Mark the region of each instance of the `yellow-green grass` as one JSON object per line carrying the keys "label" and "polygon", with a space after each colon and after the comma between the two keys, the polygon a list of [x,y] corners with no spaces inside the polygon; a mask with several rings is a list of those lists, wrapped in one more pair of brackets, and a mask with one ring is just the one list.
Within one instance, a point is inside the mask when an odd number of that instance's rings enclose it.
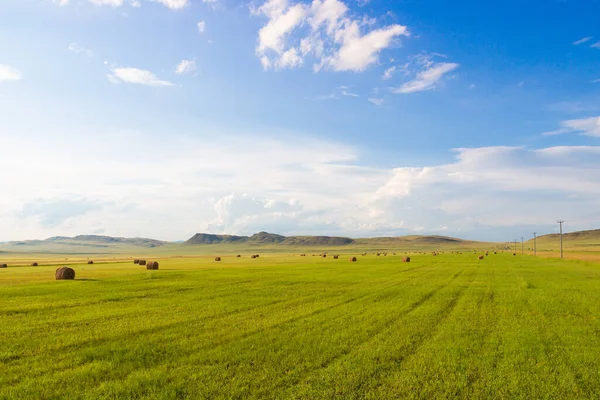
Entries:
{"label": "yellow-green grass", "polygon": [[262,253],[258,259],[228,255],[216,263],[211,256],[161,259],[159,271],[148,271],[130,261],[71,264],[77,275],[75,281],[53,281],[55,265],[9,267],[0,271],[0,398],[84,398],[204,399],[234,398],[304,399],[337,398],[361,399],[414,398],[594,398],[600,391],[600,266],[580,261],[554,260],[501,253],[478,260],[476,254],[411,255],[411,263],[401,263],[401,256],[358,256],[358,262],[350,263],[346,253],[338,259],[307,256]]}

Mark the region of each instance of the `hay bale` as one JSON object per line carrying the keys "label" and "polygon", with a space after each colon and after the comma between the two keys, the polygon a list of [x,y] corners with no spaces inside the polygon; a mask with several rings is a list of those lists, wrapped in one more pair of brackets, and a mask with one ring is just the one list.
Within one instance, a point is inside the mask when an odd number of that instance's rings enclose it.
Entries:
{"label": "hay bale", "polygon": [[91,260],[90,260],[86,263],[89,264],[93,264],[95,263]]}
{"label": "hay bale", "polygon": [[362,256],[366,256],[368,254],[366,253],[362,253]]}
{"label": "hay bale", "polygon": [[513,256],[516,256],[516,253],[513,252]]}
{"label": "hay bale", "polygon": [[493,254],[497,254],[497,252],[495,250]]}
{"label": "hay bale", "polygon": [[251,259],[255,259],[256,257],[256,255],[251,255]]}
{"label": "hay bale", "polygon": [[327,254],[322,254],[321,256],[324,258],[328,257],[327,256]]}
{"label": "hay bale", "polygon": [[408,256],[404,256],[402,259],[403,262],[410,262],[411,260],[412,259]]}
{"label": "hay bale", "polygon": [[149,261],[146,266],[146,269],[149,270],[158,270],[159,268],[159,263],[155,261]]}
{"label": "hay bale", "polygon": [[221,257],[215,257],[215,261],[218,262],[220,262],[221,261]]}
{"label": "hay bale", "polygon": [[55,275],[55,279],[58,280],[71,280],[75,279],[75,271],[72,269],[68,267],[61,267],[56,270]]}
{"label": "hay bale", "polygon": [[31,262],[31,266],[38,266],[38,263],[37,262],[33,262],[32,264]]}
{"label": "hay bale", "polygon": [[0,268],[6,268],[9,266],[6,264],[0,264]]}
{"label": "hay bale", "polygon": [[259,254],[257,254],[256,253],[255,258],[259,258]]}
{"label": "hay bale", "polygon": [[134,264],[139,264],[140,260],[139,259],[135,259],[134,262]]}
{"label": "hay bale", "polygon": [[146,260],[139,260],[139,263],[138,264],[142,266],[146,265]]}
{"label": "hay bale", "polygon": [[337,259],[340,257],[338,255],[334,255],[333,258],[333,259]]}
{"label": "hay bale", "polygon": [[305,254],[300,254],[301,257],[305,257],[307,255]]}
{"label": "hay bale", "polygon": [[478,259],[481,260],[485,259],[484,258],[484,256],[483,255],[479,255]]}
{"label": "hay bale", "polygon": [[349,260],[351,262],[356,262],[357,260],[357,258],[353,256],[354,257],[350,257]]}
{"label": "hay bale", "polygon": [[241,258],[241,255],[238,254],[236,257],[239,258]]}

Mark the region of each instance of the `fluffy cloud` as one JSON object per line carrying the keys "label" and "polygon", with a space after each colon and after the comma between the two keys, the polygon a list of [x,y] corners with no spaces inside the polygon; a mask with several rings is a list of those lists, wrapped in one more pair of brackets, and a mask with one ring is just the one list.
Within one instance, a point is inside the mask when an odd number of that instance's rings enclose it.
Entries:
{"label": "fluffy cloud", "polygon": [[549,136],[570,133],[578,133],[583,135],[588,136],[600,137],[600,117],[589,117],[591,118],[575,119],[563,121],[560,124],[561,127],[557,130],[543,133],[543,135]]}
{"label": "fluffy cloud", "polygon": [[152,72],[135,68],[126,67],[128,68],[113,68],[108,76],[109,80],[113,83],[128,83],[159,87],[163,86],[172,86],[173,84],[167,81],[158,79]]}
{"label": "fluffy cloud", "polygon": [[251,10],[253,14],[267,17],[267,23],[259,30],[256,53],[265,69],[276,68],[292,68],[302,65],[307,57],[311,56],[315,60],[314,67],[316,71],[325,68],[337,71],[362,71],[377,62],[380,51],[391,46],[393,40],[401,36],[408,36],[407,27],[399,25],[392,25],[377,29],[369,29],[374,21],[370,19],[353,19],[346,4],[338,0],[314,0],[309,4],[302,3],[292,4],[287,0],[268,0],[259,7]]}
{"label": "fluffy cloud", "polygon": [[197,24],[197,28],[199,32],[200,33],[204,33],[205,31],[206,26],[205,21],[199,21]]}
{"label": "fluffy cloud", "polygon": [[[455,150],[455,159],[447,164],[415,167],[401,164],[395,169],[369,167],[362,162],[358,149],[343,143],[308,138],[304,136],[232,136],[210,132],[197,136],[165,135],[134,132],[100,132],[82,136],[46,132],[42,134],[0,135],[0,147],[12,149],[0,161],[0,169],[14,171],[10,174],[0,174],[0,185],[4,190],[0,202],[0,225],[13,227],[0,240],[36,238],[58,235],[74,235],[97,230],[120,236],[148,236],[163,239],[184,239],[199,231],[221,233],[250,234],[263,229],[285,234],[334,234],[360,236],[442,232],[446,234],[501,240],[506,235],[523,235],[534,229],[539,232],[552,230],[553,222],[559,217],[569,221],[569,229],[590,228],[600,223],[596,211],[600,205],[600,147],[590,146],[531,149],[516,147],[493,147]],[[131,148],[135,153],[153,156],[132,157]]]}
{"label": "fluffy cloud", "polygon": [[21,78],[21,73],[17,70],[9,66],[0,64],[0,83],[8,81],[13,81],[22,79]]}
{"label": "fluffy cloud", "polygon": [[187,74],[192,72],[196,70],[197,68],[195,60],[183,60],[177,65],[176,69],[176,73],[180,75]]}

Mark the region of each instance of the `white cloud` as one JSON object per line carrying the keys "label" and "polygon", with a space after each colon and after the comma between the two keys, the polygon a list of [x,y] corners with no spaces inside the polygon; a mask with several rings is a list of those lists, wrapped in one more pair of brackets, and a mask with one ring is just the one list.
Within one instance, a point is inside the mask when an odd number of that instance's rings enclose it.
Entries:
{"label": "white cloud", "polygon": [[204,33],[205,31],[206,26],[205,21],[199,21],[197,24],[197,26],[199,33]]}
{"label": "white cloud", "polygon": [[589,47],[596,48],[600,49],[600,41],[596,42]]}
{"label": "white cloud", "polygon": [[189,0],[153,0],[155,1],[162,4],[171,9],[176,10],[181,9],[189,5]]}
{"label": "white cloud", "polygon": [[124,68],[112,68],[111,73],[107,76],[112,83],[122,83],[120,82],[160,87],[161,86],[172,86],[173,84],[167,81],[158,79],[152,72],[135,68],[128,67]]}
{"label": "white cloud", "polygon": [[395,66],[394,66],[387,68],[384,72],[384,73],[382,77],[383,80],[387,80],[391,78],[397,67]]}
{"label": "white cloud", "polygon": [[177,65],[176,69],[176,73],[180,75],[187,74],[192,72],[196,70],[197,68],[195,60],[183,60]]}
{"label": "white cloud", "polygon": [[21,78],[21,74],[19,71],[12,67],[5,65],[0,64],[0,83],[8,81],[13,81],[20,80]]}
{"label": "white cloud", "polygon": [[313,57],[315,61],[313,68],[316,72],[324,68],[336,71],[362,71],[377,62],[380,51],[391,46],[393,40],[400,36],[409,36],[406,26],[394,25],[368,30],[377,21],[368,17],[354,19],[349,16],[349,8],[340,0],[314,0],[309,4],[302,3],[292,4],[287,0],[268,0],[259,7],[251,10],[253,14],[267,17],[269,21],[259,30],[256,53],[265,69],[274,68],[292,68],[302,65],[307,57]]}
{"label": "white cloud", "polygon": [[65,6],[69,4],[69,0],[52,0],[52,1],[60,6]]}
{"label": "white cloud", "polygon": [[67,48],[67,50],[79,55],[83,55],[88,58],[92,58],[94,53],[90,50],[76,43],[71,43]]}
{"label": "white cloud", "polygon": [[90,2],[96,5],[103,6],[101,5],[106,5],[114,7],[119,7],[123,5],[123,0],[90,0]]}
{"label": "white cloud", "polygon": [[542,134],[546,136],[550,136],[571,133],[578,133],[587,136],[600,137],[600,116],[596,117],[577,119],[573,119],[560,122],[560,128],[554,131],[546,132]]}
{"label": "white cloud", "polygon": [[130,5],[133,7],[137,8],[141,7],[141,2],[138,0],[130,0]]}
{"label": "white cloud", "polygon": [[376,106],[380,106],[383,105],[384,101],[384,99],[380,98],[369,98],[368,101],[376,105]]}
{"label": "white cloud", "polygon": [[415,78],[405,83],[400,87],[392,89],[393,93],[406,94],[422,91],[435,89],[437,85],[444,75],[456,69],[459,65],[455,63],[448,63],[444,62],[436,63],[428,59],[423,64],[422,69],[416,74]]}
{"label": "white cloud", "polygon": [[593,37],[589,36],[591,37],[585,37],[573,42],[572,44],[576,46],[587,42],[591,40]]}
{"label": "white cloud", "polygon": [[111,235],[155,237],[161,239],[185,239],[196,232],[209,231],[217,233],[250,234],[263,229],[283,234],[332,234],[362,236],[441,232],[470,237],[491,233],[492,239],[501,240],[503,233],[542,231],[559,216],[569,222],[569,229],[584,228],[600,223],[596,210],[600,205],[600,146],[569,146],[534,149],[507,147],[456,149],[456,159],[446,164],[415,167],[401,164],[393,169],[368,167],[361,159],[358,149],[343,143],[309,138],[304,135],[275,136],[259,135],[232,136],[216,132],[190,136],[126,132],[92,132],[84,137],[74,134],[44,132],[0,136],[0,148],[11,148],[0,160],[0,169],[15,172],[0,175],[4,195],[0,199],[0,224],[11,227],[0,240],[36,238],[59,235],[73,235],[99,230]]}

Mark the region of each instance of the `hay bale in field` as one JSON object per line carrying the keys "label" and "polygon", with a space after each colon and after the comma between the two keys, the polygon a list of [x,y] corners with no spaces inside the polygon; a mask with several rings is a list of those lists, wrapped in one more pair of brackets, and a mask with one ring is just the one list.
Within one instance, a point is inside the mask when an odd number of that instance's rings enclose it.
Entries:
{"label": "hay bale in field", "polygon": [[138,264],[142,266],[146,265],[146,260],[139,260],[139,263]]}
{"label": "hay bale in field", "polygon": [[483,260],[484,258],[484,256],[483,255],[479,255],[478,258],[479,260]]}
{"label": "hay bale in field", "polygon": [[135,259],[134,262],[134,264],[139,264],[140,260],[139,259]]}
{"label": "hay bale in field", "polygon": [[327,256],[327,254],[322,254],[321,256],[324,258],[328,257]]}
{"label": "hay bale in field", "polygon": [[38,263],[37,262],[33,262],[32,264],[31,262],[31,266],[38,266]]}
{"label": "hay bale in field", "polygon": [[493,254],[497,254],[497,252],[495,250]]}
{"label": "hay bale in field", "polygon": [[300,254],[301,257],[305,257],[307,255],[305,254]]}
{"label": "hay bale in field", "polygon": [[220,262],[221,261],[221,257],[215,257],[215,261],[218,262]]}
{"label": "hay bale in field", "polygon": [[146,266],[146,269],[149,270],[158,270],[159,268],[159,263],[155,261],[149,261]]}
{"label": "hay bale in field", "polygon": [[377,256],[380,256],[380,253],[376,253]]}
{"label": "hay bale in field", "polygon": [[68,267],[61,267],[56,270],[55,275],[55,279],[58,280],[71,280],[75,279],[75,271],[72,269]]}
{"label": "hay bale in field", "polygon": [[241,255],[238,254],[236,257],[239,258],[241,258]]}
{"label": "hay bale in field", "polygon": [[436,252],[432,252],[433,257],[434,256],[437,256],[439,254]]}
{"label": "hay bale in field", "polygon": [[396,254],[394,251],[393,255],[395,256]]}
{"label": "hay bale in field", "polygon": [[7,268],[8,266],[8,265],[4,263],[5,264],[0,264],[0,268]]}
{"label": "hay bale in field", "polygon": [[402,259],[403,262],[410,262],[411,260],[412,259],[408,256],[404,256]]}
{"label": "hay bale in field", "polygon": [[368,254],[366,253],[362,253],[362,256],[366,256]]}
{"label": "hay bale in field", "polygon": [[334,255],[333,257],[334,259],[338,259],[340,257],[338,255]]}
{"label": "hay bale in field", "polygon": [[350,257],[349,260],[351,262],[356,262],[357,260],[357,258],[353,256],[354,257]]}
{"label": "hay bale in field", "polygon": [[516,253],[513,252],[513,256],[516,256]]}
{"label": "hay bale in field", "polygon": [[259,254],[255,254],[255,258],[259,258]]}
{"label": "hay bale in field", "polygon": [[256,257],[256,255],[251,255],[251,259],[255,259]]}
{"label": "hay bale in field", "polygon": [[90,260],[86,263],[89,264],[94,264],[94,261]]}

